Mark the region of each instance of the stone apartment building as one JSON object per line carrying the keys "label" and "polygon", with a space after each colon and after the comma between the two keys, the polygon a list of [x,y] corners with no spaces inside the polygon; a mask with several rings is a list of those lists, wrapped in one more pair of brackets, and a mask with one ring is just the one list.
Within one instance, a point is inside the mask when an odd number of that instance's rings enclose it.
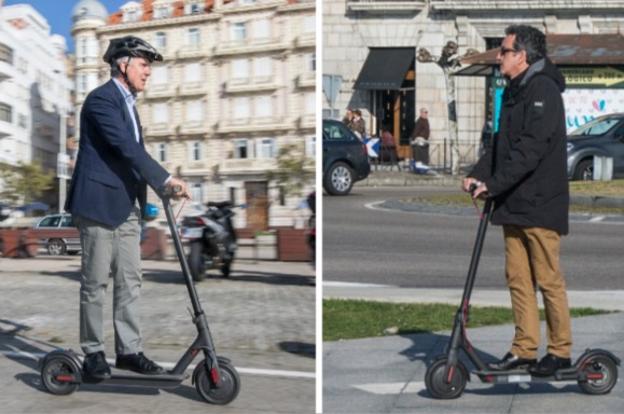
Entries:
{"label": "stone apartment building", "polygon": [[[499,46],[505,27],[511,24],[530,24],[549,34],[618,34],[624,27],[624,1],[557,0],[323,0],[323,75],[341,80],[334,102],[328,101],[329,90],[323,94],[323,116],[341,118],[346,108],[362,108],[367,121],[367,131],[377,134],[382,122],[389,123],[393,128],[393,133],[400,144],[406,144],[419,108],[428,107],[431,127],[431,163],[439,165],[443,163],[443,143],[448,134],[448,116],[445,83],[442,70],[435,63],[420,63],[416,58],[418,49],[425,48],[437,57],[448,40],[458,43],[460,56],[472,48],[481,52]],[[457,77],[456,82],[457,113],[462,162],[471,163],[477,155],[483,128],[487,120],[491,122],[492,104],[492,77]],[[380,60],[381,51],[394,56]]]}
{"label": "stone apartment building", "polygon": [[[57,173],[57,159],[61,142],[60,136],[65,115],[71,109],[70,98],[71,83],[66,74],[66,45],[63,36],[52,34],[47,20],[30,5],[24,4],[5,6],[0,4],[0,163],[14,167],[20,162],[28,164],[38,161],[47,172]],[[55,207],[57,189],[43,195],[41,200]]]}
{"label": "stone apartment building", "polygon": [[[163,54],[164,62],[154,64],[146,92],[140,93],[137,105],[148,150],[167,170],[190,182],[194,202],[233,200],[235,204],[245,204],[245,208],[237,211],[235,227],[257,230],[296,224],[296,208],[302,197],[285,196],[278,186],[267,179],[267,171],[276,169],[276,157],[280,147],[294,143],[313,160],[315,141],[315,1],[275,0],[156,0],[130,1],[111,14],[96,0],[81,0],[74,6],[72,35],[76,43],[76,116],[89,91],[109,79],[109,68],[100,59],[110,39],[131,34],[144,38]],[[305,191],[311,191],[314,184],[312,180]]]}

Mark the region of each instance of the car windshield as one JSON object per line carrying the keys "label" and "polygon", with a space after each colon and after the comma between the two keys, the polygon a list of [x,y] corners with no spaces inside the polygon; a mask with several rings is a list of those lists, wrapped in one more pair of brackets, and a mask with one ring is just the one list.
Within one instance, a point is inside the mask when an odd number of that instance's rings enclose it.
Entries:
{"label": "car windshield", "polygon": [[572,136],[595,136],[602,135],[606,133],[616,125],[620,120],[620,118],[602,118],[593,120],[577,129],[570,134]]}

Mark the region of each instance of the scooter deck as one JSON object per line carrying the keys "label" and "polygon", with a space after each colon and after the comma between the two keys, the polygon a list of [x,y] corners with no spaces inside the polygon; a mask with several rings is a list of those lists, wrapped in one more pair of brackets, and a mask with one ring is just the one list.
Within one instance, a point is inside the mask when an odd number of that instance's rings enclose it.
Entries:
{"label": "scooter deck", "polygon": [[106,379],[100,379],[84,376],[83,377],[83,382],[89,384],[112,385],[117,385],[143,387],[174,388],[178,386],[191,375],[185,373],[177,375],[176,374],[146,375],[125,370],[120,370],[112,368],[112,372],[111,377]]}
{"label": "scooter deck", "polygon": [[569,368],[561,369],[555,372],[553,375],[545,377],[534,376],[525,369],[506,371],[496,371],[490,370],[472,371],[482,382],[491,383],[512,383],[535,382],[545,382],[560,381],[579,380],[581,375],[576,366],[572,366]]}

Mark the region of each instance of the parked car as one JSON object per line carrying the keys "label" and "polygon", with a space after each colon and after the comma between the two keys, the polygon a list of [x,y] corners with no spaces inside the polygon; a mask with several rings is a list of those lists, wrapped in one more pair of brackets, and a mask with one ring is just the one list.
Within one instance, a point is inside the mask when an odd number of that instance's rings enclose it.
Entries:
{"label": "parked car", "polygon": [[345,195],[349,193],[354,183],[367,177],[370,172],[370,166],[366,146],[358,139],[354,133],[341,122],[333,120],[323,120],[323,187],[328,194],[335,195]]}
{"label": "parked car", "polygon": [[38,221],[33,230],[35,233],[40,246],[45,246],[49,254],[53,256],[68,254],[77,254],[81,251],[79,232],[73,222],[71,214],[67,214],[63,213],[44,216],[41,220]]}
{"label": "parked car", "polygon": [[593,180],[593,160],[595,156],[613,157],[613,178],[624,178],[624,113],[614,113],[597,118],[575,130],[568,137],[567,145],[568,159],[568,178],[575,180]]}

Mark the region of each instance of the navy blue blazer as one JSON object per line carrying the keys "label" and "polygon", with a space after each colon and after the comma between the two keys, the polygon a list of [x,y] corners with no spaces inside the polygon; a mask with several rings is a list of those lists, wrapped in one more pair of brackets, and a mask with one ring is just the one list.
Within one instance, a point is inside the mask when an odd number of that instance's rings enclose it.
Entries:
{"label": "navy blue blazer", "polygon": [[[142,212],[145,208],[147,184],[155,190],[160,190],[169,175],[145,150],[141,131],[140,143],[136,141],[133,124],[122,94],[112,80],[94,89],[87,97],[80,113],[80,133],[79,150],[65,207],[68,212],[114,228],[123,223],[128,217],[138,198]],[[137,114],[137,122],[140,132],[141,128]]]}

